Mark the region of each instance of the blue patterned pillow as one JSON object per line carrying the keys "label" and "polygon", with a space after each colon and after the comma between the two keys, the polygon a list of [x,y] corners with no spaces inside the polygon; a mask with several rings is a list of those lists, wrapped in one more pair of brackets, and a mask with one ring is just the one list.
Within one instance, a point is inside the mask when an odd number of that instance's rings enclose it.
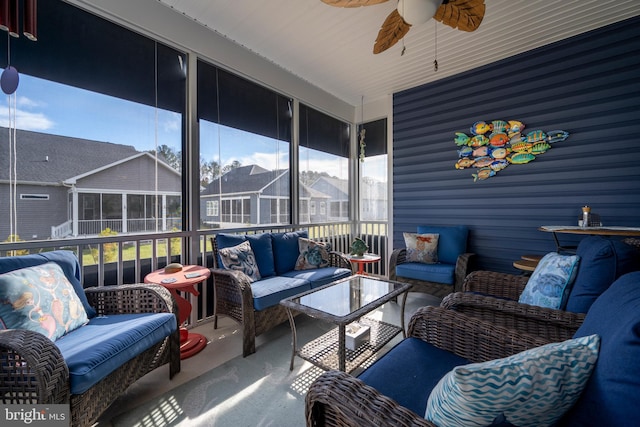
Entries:
{"label": "blue patterned pillow", "polygon": [[260,280],[261,276],[257,265],[255,256],[251,248],[249,241],[244,241],[244,242],[236,246],[220,249],[219,252],[223,267],[226,269],[238,270],[244,272],[250,279],[253,282]]}
{"label": "blue patterned pillow", "polygon": [[0,321],[5,329],[25,329],[41,333],[53,341],[88,322],[88,318],[81,300],[57,263],[50,262],[39,265],[16,270],[0,275]]}
{"label": "blue patterned pillow", "polygon": [[438,425],[452,427],[456,426],[471,427],[490,425],[497,417],[503,417],[509,422],[520,427],[553,425],[576,402],[584,388],[594,368],[598,355],[600,339],[597,334],[558,343],[554,343],[528,350],[506,358],[456,367],[441,379],[432,391],[427,403],[425,418]]}
{"label": "blue patterned pillow", "polygon": [[294,270],[304,270],[322,268],[330,265],[330,257],[329,253],[331,250],[331,245],[328,243],[320,243],[306,238],[300,237],[298,240],[300,254],[298,257]]}
{"label": "blue patterned pillow", "polygon": [[567,299],[578,270],[579,256],[575,255],[569,256],[552,252],[547,254],[542,258],[532,274],[524,290],[520,296],[519,301],[521,303],[556,309],[563,307]]}
{"label": "blue patterned pillow", "polygon": [[406,260],[409,262],[427,263],[432,264],[438,262],[438,248],[439,234],[428,233],[424,234],[410,233],[405,232],[403,235],[405,241],[406,251]]}

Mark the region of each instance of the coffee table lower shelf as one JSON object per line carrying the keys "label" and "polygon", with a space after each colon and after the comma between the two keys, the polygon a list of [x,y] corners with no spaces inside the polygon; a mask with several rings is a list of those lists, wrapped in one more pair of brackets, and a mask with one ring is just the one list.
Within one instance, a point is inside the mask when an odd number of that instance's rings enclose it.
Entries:
{"label": "coffee table lower shelf", "polygon": [[[354,351],[347,349],[345,351],[345,372],[349,373],[363,365],[383,347],[402,331],[401,327],[366,317],[361,317],[359,323],[370,326],[370,340],[362,344]],[[303,359],[325,370],[339,369],[338,342],[338,326],[330,331],[308,343],[296,350],[296,354]]]}

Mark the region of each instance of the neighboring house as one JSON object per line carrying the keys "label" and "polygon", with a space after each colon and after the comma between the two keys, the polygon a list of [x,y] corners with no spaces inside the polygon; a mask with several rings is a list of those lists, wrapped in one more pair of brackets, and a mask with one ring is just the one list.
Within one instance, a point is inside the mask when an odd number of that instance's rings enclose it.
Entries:
{"label": "neighboring house", "polygon": [[[248,165],[232,169],[220,177],[215,179],[201,192],[200,199],[202,224],[211,227],[243,227],[249,225],[287,224],[290,222],[290,179],[289,170],[279,170],[271,171],[256,165]],[[328,212],[319,210],[313,211],[310,206],[326,206],[330,196],[301,185],[300,190],[301,215],[300,222],[305,223],[327,220]]]}
{"label": "neighboring house", "polygon": [[[17,174],[16,201],[18,224],[17,234],[24,240],[56,238],[83,235],[96,235],[106,228],[122,233],[130,233],[181,228],[181,178],[179,173],[162,161],[157,164],[157,190],[155,181],[156,171],[156,160],[153,154],[137,151],[135,147],[27,131],[18,130],[16,134],[16,170]],[[6,239],[10,231],[9,219],[10,193],[8,128],[0,128],[0,215],[0,241]]]}
{"label": "neighboring house", "polygon": [[[327,213],[327,219],[330,221],[347,221],[349,218],[349,192],[348,181],[336,178],[324,176],[322,176],[309,186],[314,190],[329,195],[328,204],[325,208]],[[319,207],[322,211],[322,206]]]}

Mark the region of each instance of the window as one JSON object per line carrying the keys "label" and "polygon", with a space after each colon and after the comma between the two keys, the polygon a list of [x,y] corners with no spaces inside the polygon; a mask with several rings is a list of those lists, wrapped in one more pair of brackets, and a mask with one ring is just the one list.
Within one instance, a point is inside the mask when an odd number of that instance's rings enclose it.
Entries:
{"label": "window", "polygon": [[388,160],[387,149],[387,119],[381,119],[375,121],[364,123],[365,135],[365,156],[363,162],[358,162],[360,178],[359,181],[359,193],[360,219],[364,221],[386,221],[388,218],[388,180],[387,176],[388,172],[387,164]]}
{"label": "window", "polygon": [[[300,196],[300,205],[305,200],[309,200],[311,211],[308,218],[299,217],[301,222],[321,223],[331,221],[349,221],[349,124],[301,104],[299,121],[300,135],[299,160],[300,168],[299,180]],[[315,212],[315,202],[321,203],[319,213]],[[330,204],[329,215],[327,215],[327,203]]]}
{"label": "window", "polygon": [[206,201],[206,215],[209,216],[218,216],[219,202],[216,200],[212,201]]}
{"label": "window", "polygon": [[204,62],[198,61],[198,115],[200,126],[200,166],[201,188],[200,199],[204,201],[214,198],[222,198],[222,213],[218,223],[208,218],[208,212],[201,212],[201,226],[205,228],[218,226],[224,228],[265,224],[286,224],[290,222],[288,210],[284,211],[277,200],[285,200],[288,205],[290,196],[289,173],[289,154],[291,138],[291,99]]}
{"label": "window", "polygon": [[49,200],[49,195],[47,194],[20,194],[20,199],[23,200]]}
{"label": "window", "polygon": [[[122,233],[163,230],[168,221],[166,214],[181,216],[182,184],[180,158],[185,107],[185,73],[180,64],[186,63],[186,54],[59,0],[50,0],[38,4],[39,23],[37,43],[20,36],[0,45],[0,58],[6,58],[10,47],[12,65],[20,71],[20,83],[16,93],[15,112],[8,111],[14,106],[4,97],[0,98],[0,124],[8,123],[7,114],[16,114],[16,139],[23,149],[17,158],[17,187],[24,200],[46,200],[31,192],[26,182],[37,182],[52,202],[49,209],[37,211],[18,203],[17,217],[24,235],[56,238],[72,237],[75,229],[79,235],[96,235],[106,228]],[[0,241],[8,234],[8,225],[4,220],[0,225]],[[0,218],[8,217],[8,204],[0,203]],[[47,173],[26,165],[45,163]],[[0,143],[0,159],[6,156],[8,147]],[[5,177],[0,170],[0,188]]]}

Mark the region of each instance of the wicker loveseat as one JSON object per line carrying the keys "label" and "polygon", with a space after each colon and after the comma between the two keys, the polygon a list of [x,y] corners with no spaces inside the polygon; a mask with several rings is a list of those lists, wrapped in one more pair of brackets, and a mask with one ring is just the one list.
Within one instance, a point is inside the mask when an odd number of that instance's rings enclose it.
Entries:
{"label": "wicker loveseat", "polygon": [[581,324],[592,303],[621,275],[640,269],[640,251],[626,241],[616,241],[597,236],[590,236],[581,240],[575,253],[580,257],[576,277],[565,302],[560,309],[549,308],[517,302],[530,279],[526,276],[486,271],[475,271],[469,274],[463,285],[463,291],[448,295],[442,301],[442,306],[471,316],[517,329],[523,332],[535,334],[548,334],[549,322],[555,325],[551,330],[557,332],[556,341],[570,338]]}
{"label": "wicker loveseat", "polygon": [[[255,338],[288,319],[286,310],[278,303],[283,299],[348,276],[352,274],[351,264],[343,254],[333,251],[329,252],[325,267],[299,270],[295,267],[300,255],[299,246],[299,239],[308,239],[307,230],[293,232],[267,233],[240,235],[220,233],[212,239],[214,266],[211,270],[214,283],[214,328],[217,328],[217,320],[220,315],[228,316],[241,324],[243,336],[243,357],[247,356],[256,352]],[[260,280],[253,281],[242,271],[224,268],[219,253],[225,248],[232,248],[246,241],[249,241],[260,275]]]}
{"label": "wicker loveseat", "polygon": [[[357,378],[339,371],[330,371],[323,374],[311,385],[306,398],[306,426],[359,426],[436,426],[424,418],[426,400],[434,383],[438,381],[447,368],[442,366],[441,360],[457,355],[470,361],[483,361],[512,354],[526,348],[532,348],[551,341],[548,336],[535,336],[498,325],[494,325],[439,307],[423,307],[415,313],[409,327],[409,336],[366,370]],[[555,426],[640,426],[640,412],[636,410],[640,391],[640,271],[623,275],[594,302],[583,323],[572,338],[582,339],[596,335],[600,338],[597,358],[577,390],[571,393],[573,405],[565,403],[556,415],[560,418]],[[543,375],[548,375],[552,389],[569,384],[557,365],[553,364]],[[578,371],[578,359],[569,354],[564,367],[566,374]],[[499,391],[489,386],[486,392],[491,397],[484,402],[492,409]],[[511,426],[505,407],[499,406],[505,417],[496,417],[497,423],[492,425]],[[455,413],[461,419],[473,421],[478,414],[469,410]],[[517,383],[510,380],[505,394],[510,395],[516,392],[510,387]],[[539,414],[540,409],[532,406],[524,415]],[[555,411],[560,406],[555,399],[546,399]],[[544,392],[534,392],[538,397],[550,393],[549,388],[541,387]],[[444,400],[448,406],[454,398],[448,393]],[[473,402],[465,400],[466,408],[476,408]],[[513,404],[520,408],[521,399],[514,399]],[[555,325],[549,324],[547,330],[553,329]],[[412,351],[411,345],[420,350]],[[471,423],[459,425],[480,425]]]}
{"label": "wicker loveseat", "polygon": [[462,284],[470,269],[470,262],[474,254],[467,253],[468,227],[460,225],[456,226],[429,226],[423,225],[417,227],[417,234],[439,234],[437,249],[438,262],[433,264],[409,261],[407,247],[397,248],[392,252],[389,265],[389,276],[390,280],[405,282],[413,285],[412,291],[427,293],[439,297],[444,297],[450,293],[462,290]]}
{"label": "wicker loveseat", "polygon": [[[0,329],[0,401],[5,404],[70,404],[71,426],[91,426],[127,387],[149,372],[166,363],[170,364],[170,378],[180,371],[179,335],[177,321],[177,306],[168,291],[160,285],[141,284],[97,287],[83,290],[80,281],[80,267],[74,254],[69,251],[54,251],[40,254],[0,258],[0,286],[4,296],[2,312],[3,320],[1,328],[12,318],[11,308],[32,307],[35,314],[32,318],[44,325],[53,325],[45,319],[73,312],[82,305],[88,317],[88,322],[53,340],[41,332],[28,329]],[[29,277],[34,271],[40,274],[45,287],[33,292],[34,296],[27,299],[9,300],[6,288],[15,277]],[[53,309],[50,314],[41,311],[48,285],[51,289],[64,287],[66,294],[73,292],[77,295],[79,303],[62,308]],[[59,276],[55,276],[56,264],[61,270]],[[58,278],[54,281],[45,282],[52,277]]]}

